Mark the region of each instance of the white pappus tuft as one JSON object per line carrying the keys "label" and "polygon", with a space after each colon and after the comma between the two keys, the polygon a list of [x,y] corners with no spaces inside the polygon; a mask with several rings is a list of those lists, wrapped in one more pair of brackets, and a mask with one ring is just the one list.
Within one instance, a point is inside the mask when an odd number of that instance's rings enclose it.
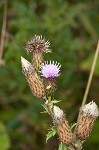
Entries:
{"label": "white pappus tuft", "polygon": [[58,106],[54,106],[53,109],[53,119],[55,120],[53,120],[55,124],[60,124],[64,119],[64,115],[65,117],[63,110],[61,110]]}
{"label": "white pappus tuft", "polygon": [[95,102],[93,102],[93,101],[85,105],[81,108],[81,110],[85,116],[88,115],[92,115],[94,117],[98,117],[99,116],[99,112],[98,107]]}

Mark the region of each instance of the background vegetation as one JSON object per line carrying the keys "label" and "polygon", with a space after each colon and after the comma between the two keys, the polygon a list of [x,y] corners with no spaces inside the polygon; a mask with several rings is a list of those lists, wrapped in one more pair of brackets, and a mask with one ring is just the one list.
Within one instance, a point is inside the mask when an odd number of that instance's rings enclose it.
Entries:
{"label": "background vegetation", "polygon": [[[76,122],[78,112],[83,96],[88,78],[92,62],[96,47],[99,34],[99,0],[32,0],[8,0],[8,12],[6,38],[4,46],[3,57],[5,64],[0,67],[0,150],[40,150],[54,150],[58,148],[58,143],[57,136],[48,141],[46,145],[45,136],[47,133],[47,129],[50,128],[51,120],[49,116],[45,114],[42,114],[43,108],[41,107],[42,101],[39,101],[34,97],[32,95],[24,77],[21,71],[21,67],[20,58],[22,56],[31,61],[31,56],[26,54],[24,47],[26,42],[31,36],[38,35],[42,35],[46,37],[51,43],[51,48],[54,53],[46,54],[45,59],[56,60],[61,63],[62,67],[61,71],[61,75],[58,79],[57,83],[58,87],[56,94],[56,98],[59,100],[63,100],[59,104],[64,111],[66,112],[68,120],[72,122]],[[99,105],[99,57],[96,68],[94,76],[88,98],[87,102],[94,100]],[[93,131],[91,136],[88,140],[84,145],[84,149],[99,150],[99,120],[97,120]],[[3,15],[4,1],[0,0],[0,29],[2,29]]]}

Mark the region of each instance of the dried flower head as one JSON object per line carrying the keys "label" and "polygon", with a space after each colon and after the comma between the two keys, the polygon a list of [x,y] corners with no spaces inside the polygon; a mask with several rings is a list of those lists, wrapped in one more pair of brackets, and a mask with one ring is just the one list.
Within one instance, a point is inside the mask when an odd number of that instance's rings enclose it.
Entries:
{"label": "dried flower head", "polygon": [[76,128],[76,134],[79,139],[83,141],[87,139],[90,135],[94,125],[94,123],[96,119],[99,115],[99,111],[97,105],[96,106],[95,101],[94,103],[93,101],[85,105],[80,109],[80,113]]}
{"label": "dried flower head", "polygon": [[49,65],[47,60],[46,62],[44,62],[41,66],[41,75],[46,78],[50,78],[54,79],[54,78],[59,76],[60,67],[61,67],[60,63],[54,62],[55,61],[52,62],[50,61]]}
{"label": "dried flower head", "polygon": [[30,62],[29,62],[25,59],[22,57],[21,56],[22,69],[23,73],[26,77],[26,79],[34,96],[38,97],[36,98],[40,98],[44,97],[45,93],[45,91],[43,83],[42,84],[41,80],[35,71],[34,67],[32,66]]}
{"label": "dried flower head", "polygon": [[37,36],[35,35],[34,37],[30,38],[30,39],[27,43],[25,47],[25,48],[28,53],[31,52],[41,53],[46,52],[44,53],[51,52],[51,50],[49,48],[50,44],[49,41],[45,41],[45,38],[42,37],[42,34],[41,36]]}
{"label": "dried flower head", "polygon": [[53,109],[53,121],[56,126],[58,135],[59,135],[60,141],[66,144],[70,144],[72,141],[73,135],[70,127],[67,120],[65,119],[65,115],[61,109],[57,106],[54,106]]}

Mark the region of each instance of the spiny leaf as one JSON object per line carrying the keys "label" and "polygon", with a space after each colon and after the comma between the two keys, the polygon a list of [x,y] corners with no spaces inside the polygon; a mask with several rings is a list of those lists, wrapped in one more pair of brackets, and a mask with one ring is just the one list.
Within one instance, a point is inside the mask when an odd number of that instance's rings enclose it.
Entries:
{"label": "spiny leaf", "polygon": [[49,139],[55,135],[57,131],[55,126],[53,126],[47,134],[46,137],[46,143],[48,140]]}

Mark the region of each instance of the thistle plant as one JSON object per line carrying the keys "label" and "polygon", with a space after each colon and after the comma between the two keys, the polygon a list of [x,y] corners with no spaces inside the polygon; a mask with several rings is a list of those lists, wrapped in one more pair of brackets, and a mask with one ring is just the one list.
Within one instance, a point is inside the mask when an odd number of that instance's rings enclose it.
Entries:
{"label": "thistle plant", "polygon": [[[68,149],[69,150],[80,150],[84,147],[82,145],[87,139],[90,135],[97,117],[99,116],[99,112],[98,107],[95,102],[91,102],[87,104],[83,103],[79,111],[79,115],[74,131],[72,131],[72,129],[66,117],[66,115],[61,108],[60,108],[56,105],[58,101],[59,100],[54,100],[54,96],[53,96],[57,88],[57,84],[56,79],[60,74],[60,71],[61,67],[60,63],[53,61],[44,61],[44,54],[51,51],[49,47],[50,45],[49,41],[47,41],[41,36],[36,36],[36,35],[28,41],[25,47],[25,48],[28,53],[31,52],[32,54],[32,59],[31,63],[25,59],[26,58],[21,57],[22,69],[23,74],[24,74],[32,92],[32,93],[35,97],[43,100],[43,106],[45,110],[51,117],[54,125],[49,132],[46,137],[46,141],[57,133],[59,137],[60,142],[59,149],[64,150]],[[87,94],[85,91],[85,95],[89,95],[88,94],[89,86],[87,88]],[[91,72],[91,80],[92,78],[92,73],[94,72]],[[87,96],[86,97],[86,98],[84,96],[84,103]],[[90,79],[89,85],[90,85],[91,81]],[[91,70],[94,71],[94,69]]]}

